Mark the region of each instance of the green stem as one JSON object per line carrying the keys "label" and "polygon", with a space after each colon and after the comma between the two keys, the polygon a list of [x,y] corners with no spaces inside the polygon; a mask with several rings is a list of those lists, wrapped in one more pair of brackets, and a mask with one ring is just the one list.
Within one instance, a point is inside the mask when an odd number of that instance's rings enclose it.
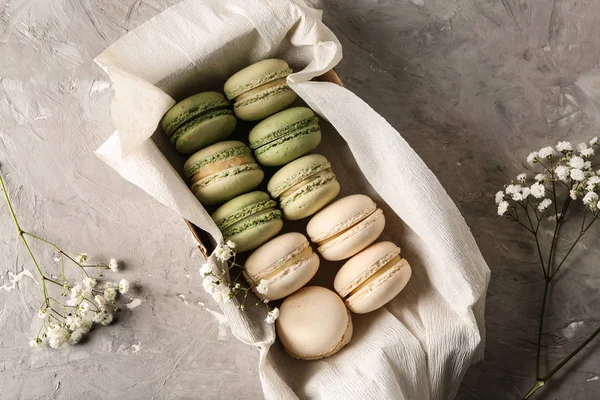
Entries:
{"label": "green stem", "polygon": [[541,345],[543,326],[544,317],[548,291],[550,282],[550,278],[546,277],[545,282],[544,295],[543,299],[539,325],[538,332],[537,344],[536,361],[536,379],[540,380],[540,365]]}
{"label": "green stem", "polygon": [[527,400],[527,399],[531,398],[536,391],[543,386],[544,386],[545,382],[541,380],[537,380],[533,387],[532,388],[523,398],[523,400]]}

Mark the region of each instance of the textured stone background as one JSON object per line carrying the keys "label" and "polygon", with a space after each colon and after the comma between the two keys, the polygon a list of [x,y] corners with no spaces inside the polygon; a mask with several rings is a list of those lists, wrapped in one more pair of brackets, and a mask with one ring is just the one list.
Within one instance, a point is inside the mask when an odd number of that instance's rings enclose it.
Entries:
{"label": "textured stone background", "polygon": [[[0,205],[0,346],[0,398],[173,398],[261,398],[255,351],[233,339],[214,305],[200,289],[197,271],[201,260],[182,221],[91,155],[113,130],[109,119],[110,84],[91,60],[113,41],[178,0],[6,0],[0,3],[0,162],[25,228],[59,240],[66,248],[124,260],[123,276],[141,285],[127,300],[139,299],[141,305],[122,314],[119,323],[93,334],[87,344],[58,352],[30,350],[27,346],[41,289],[31,280],[33,268],[15,233],[5,205]],[[487,302],[486,360],[469,369],[457,399],[519,399],[533,381],[535,323],[543,286],[532,243],[518,228],[495,217],[491,195],[521,169],[528,151],[567,137],[577,141],[599,134],[593,127],[600,119],[599,43],[600,3],[594,0],[332,0],[315,3],[324,9],[324,20],[343,43],[345,58],[337,69],[346,84],[392,123],[430,166],[464,214],[493,272]],[[594,230],[584,242],[552,292],[549,321],[545,328],[550,366],[579,343],[599,322],[598,232]],[[563,399],[597,399],[600,395],[600,360],[594,344],[549,386],[540,398]]]}

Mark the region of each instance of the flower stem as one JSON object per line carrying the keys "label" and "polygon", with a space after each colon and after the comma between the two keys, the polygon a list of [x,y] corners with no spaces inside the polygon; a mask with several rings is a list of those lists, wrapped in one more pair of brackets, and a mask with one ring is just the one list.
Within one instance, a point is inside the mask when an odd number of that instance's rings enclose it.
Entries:
{"label": "flower stem", "polygon": [[600,332],[600,326],[579,346],[562,361],[555,367],[542,379],[545,381],[547,381],[578,353],[597,336]]}
{"label": "flower stem", "polygon": [[537,380],[533,387],[532,388],[523,398],[523,400],[527,400],[527,399],[531,398],[536,391],[543,386],[544,386],[545,382],[541,380]]}
{"label": "flower stem", "polygon": [[550,278],[546,277],[545,282],[544,295],[542,304],[542,308],[540,318],[538,332],[537,344],[536,361],[536,379],[540,380],[540,361],[541,345],[543,326],[546,305],[547,301],[547,296],[550,282]]}

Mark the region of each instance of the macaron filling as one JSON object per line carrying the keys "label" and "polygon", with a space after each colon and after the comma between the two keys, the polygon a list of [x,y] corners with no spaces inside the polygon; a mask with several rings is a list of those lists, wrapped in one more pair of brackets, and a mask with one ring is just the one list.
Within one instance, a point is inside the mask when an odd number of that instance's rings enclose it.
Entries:
{"label": "macaron filling", "polygon": [[190,121],[185,123],[176,130],[170,138],[170,143],[174,144],[178,141],[180,137],[194,128],[198,125],[204,122],[222,115],[233,115],[233,111],[227,107],[221,108],[223,109],[210,110],[203,114],[195,118]]}
{"label": "macaron filling", "polygon": [[250,205],[239,210],[222,219],[216,221],[217,228],[222,231],[239,222],[252,215],[257,214],[263,211],[276,209],[277,203],[273,200],[269,199],[267,200],[261,201]]}
{"label": "macaron filling", "polygon": [[356,302],[376,288],[380,286],[394,275],[409,265],[407,260],[403,259],[398,255],[390,261],[382,268],[376,272],[364,282],[351,292],[348,296],[344,298],[345,303],[349,306]]}
{"label": "macaron filling", "polygon": [[196,182],[191,186],[191,190],[194,192],[197,190],[202,188],[215,181],[237,174],[253,170],[261,170],[260,166],[256,163],[248,163],[243,165],[230,168],[213,174],[203,179]]}
{"label": "macaron filling", "polygon": [[169,122],[163,125],[163,129],[169,137],[174,133],[176,129],[193,118],[199,117],[204,114],[212,110],[227,108],[231,105],[227,100],[223,99],[224,100],[218,100],[206,102],[198,104],[179,114]]}
{"label": "macaron filling", "polygon": [[234,104],[234,108],[239,108],[250,105],[267,97],[271,97],[282,93],[291,91],[291,88],[287,84],[284,78],[280,80],[271,82],[262,86],[245,93],[237,97]]}
{"label": "macaron filling", "polygon": [[193,183],[197,181],[205,178],[213,174],[223,170],[243,165],[254,162],[254,158],[250,155],[246,155],[239,157],[233,157],[229,158],[206,165],[193,175],[190,181]]}
{"label": "macaron filling", "polygon": [[263,279],[269,279],[275,276],[279,273],[304,260],[307,260],[313,252],[312,249],[308,243],[304,243],[282,258],[276,261],[264,269],[250,277],[256,282],[258,282]]}
{"label": "macaron filling", "polygon": [[234,99],[242,94],[267,83],[272,81],[281,79],[286,77],[293,72],[290,68],[284,69],[273,72],[270,73],[255,79],[245,84],[238,86],[231,90],[226,93],[228,99]]}
{"label": "macaron filling", "polygon": [[261,154],[268,150],[274,146],[277,146],[286,141],[290,140],[316,132],[320,130],[317,117],[310,117],[294,123],[286,127],[277,130],[265,136],[259,140],[250,143],[250,147],[254,150],[256,154]]}
{"label": "macaron filling", "polygon": [[332,181],[336,180],[336,177],[330,168],[319,172],[296,185],[280,195],[281,206],[283,207],[300,197]]}
{"label": "macaron filling", "polygon": [[[202,159],[192,164],[184,170],[184,174],[187,178],[191,178],[193,176],[198,172],[208,165],[230,158],[246,158],[243,156],[249,155],[251,158],[251,150],[246,146],[240,146],[213,155]],[[252,160],[248,162],[253,162],[253,158]]]}
{"label": "macaron filling", "polygon": [[331,247],[352,237],[361,231],[370,227],[374,223],[383,215],[383,211],[380,209],[376,209],[374,212],[367,216],[359,222],[330,237],[319,242],[315,242],[319,245],[319,251],[322,252]]}
{"label": "macaron filling", "polygon": [[258,226],[266,223],[276,219],[281,219],[282,212],[276,208],[272,210],[267,210],[259,213],[255,215],[252,215],[235,224],[222,232],[226,240],[250,228]]}
{"label": "macaron filling", "polygon": [[338,292],[343,299],[354,294],[359,290],[366,285],[379,273],[383,273],[401,260],[400,249],[396,248],[395,250],[388,253],[372,265],[367,268],[352,280],[342,289]]}

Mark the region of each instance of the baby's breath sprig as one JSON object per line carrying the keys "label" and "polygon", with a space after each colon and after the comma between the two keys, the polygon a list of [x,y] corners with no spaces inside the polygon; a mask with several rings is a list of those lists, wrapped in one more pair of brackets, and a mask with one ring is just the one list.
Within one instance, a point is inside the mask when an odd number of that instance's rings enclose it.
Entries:
{"label": "baby's breath sprig", "polygon": [[[548,146],[529,154],[527,158],[531,174],[523,173],[494,195],[498,215],[506,217],[516,222],[534,236],[545,284],[537,340],[536,381],[532,388],[523,398],[528,399],[540,388],[560,369],[600,333],[600,328],[587,338],[583,343],[547,374],[542,376],[540,372],[540,357],[543,325],[546,308],[548,291],[550,284],[580,240],[600,216],[600,173],[593,159],[599,146],[598,136],[585,143],[579,143],[574,150],[572,143],[565,141],[558,142],[555,147]],[[579,199],[583,203],[580,230],[564,255],[559,258],[557,252],[561,226],[565,223],[567,212],[572,204]],[[553,225],[553,235],[546,257],[542,249],[540,229],[546,221]]]}
{"label": "baby's breath sprig", "polygon": [[[129,282],[123,278],[118,284],[91,277],[86,268],[118,270],[118,262],[112,258],[108,264],[87,264],[89,256],[83,253],[79,254],[73,254],[66,251],[54,243],[48,240],[22,229],[19,223],[12,205],[1,171],[0,172],[0,185],[19,236],[32,260],[40,279],[43,293],[43,301],[36,315],[42,320],[41,326],[36,336],[29,341],[30,346],[37,348],[49,346],[53,348],[58,348],[79,343],[85,334],[89,333],[95,323],[108,326],[113,320],[113,314],[119,310],[116,301],[118,294],[126,294],[129,289]],[[28,242],[28,238],[34,239],[52,247],[57,252],[53,260],[60,264],[60,273],[56,277],[44,271],[34,254]],[[71,284],[65,272],[65,268],[68,262],[77,266],[82,278],[81,282],[77,284]],[[53,285],[60,289],[55,291],[51,290],[49,285]],[[56,298],[52,293],[60,291],[60,297]],[[60,298],[69,296],[68,300],[64,301]]]}
{"label": "baby's breath sprig", "polygon": [[[208,293],[219,303],[229,303],[232,299],[237,298],[239,303],[238,308],[242,311],[246,309],[246,302],[248,298],[248,293],[253,290],[260,295],[265,295],[268,291],[268,282],[264,279],[257,283],[248,275],[243,273],[243,266],[236,263],[236,247],[235,243],[231,241],[227,241],[227,243],[218,245],[215,251],[215,257],[226,266],[221,270],[210,260],[201,266],[200,273],[203,278],[203,288]],[[266,307],[268,313],[265,322],[272,324],[276,321],[279,315],[279,309],[276,307],[271,310],[268,304],[268,300],[264,299],[255,303],[254,306],[263,305]],[[243,274],[252,282],[250,288],[240,282]],[[231,273],[234,268],[238,269],[237,273],[234,279],[230,280]]]}

